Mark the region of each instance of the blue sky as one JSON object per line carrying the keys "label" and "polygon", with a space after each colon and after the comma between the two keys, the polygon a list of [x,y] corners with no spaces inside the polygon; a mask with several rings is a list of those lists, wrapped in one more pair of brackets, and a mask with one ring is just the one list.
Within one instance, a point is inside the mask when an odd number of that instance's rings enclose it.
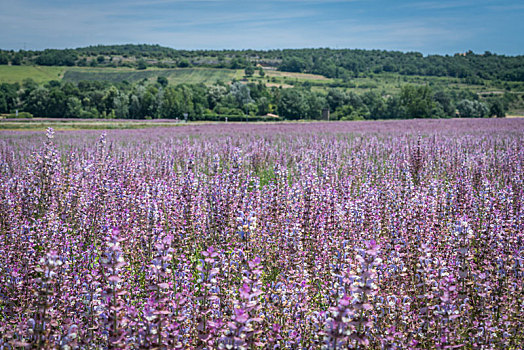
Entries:
{"label": "blue sky", "polygon": [[379,49],[421,52],[425,54],[450,54],[472,50],[479,53],[486,51],[510,55],[524,54],[524,0],[450,0],[430,1],[380,0],[136,0],[0,0],[0,49],[16,49],[70,48],[101,44],[146,43],[184,49],[201,49],[248,48],[261,49],[317,47]]}

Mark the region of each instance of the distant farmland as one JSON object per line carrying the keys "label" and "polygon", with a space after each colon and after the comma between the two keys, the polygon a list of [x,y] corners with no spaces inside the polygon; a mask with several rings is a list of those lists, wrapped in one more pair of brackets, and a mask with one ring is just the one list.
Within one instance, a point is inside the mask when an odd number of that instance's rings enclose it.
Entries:
{"label": "distant farmland", "polygon": [[63,67],[31,66],[16,66],[0,65],[0,83],[21,83],[23,80],[31,78],[38,83],[42,83],[54,80],[61,80],[64,70],[69,68]]}
{"label": "distant farmland", "polygon": [[205,84],[212,84],[218,81],[230,82],[234,79],[241,79],[245,71],[241,70],[206,68],[191,68],[157,69],[139,70],[123,68],[99,68],[79,67],[37,66],[16,66],[0,65],[0,83],[8,83],[23,82],[23,80],[30,78],[39,83],[44,83],[53,80],[64,81],[76,83],[80,81],[106,81],[114,83],[123,81],[136,82],[144,79],[153,80],[160,76],[166,77],[171,84],[179,84],[183,83],[192,84],[204,83]]}
{"label": "distant farmland", "polygon": [[105,68],[93,69],[81,69],[76,68],[66,70],[62,80],[76,83],[80,81],[108,81],[114,83],[123,81],[134,82],[140,81],[144,79],[155,79],[160,76],[165,77],[173,84],[179,84],[183,83],[194,84],[202,83],[207,84],[211,84],[220,81],[228,82],[234,79],[238,79],[242,78],[243,70],[219,69],[193,68],[162,69],[142,70],[142,71],[122,69],[109,69]]}

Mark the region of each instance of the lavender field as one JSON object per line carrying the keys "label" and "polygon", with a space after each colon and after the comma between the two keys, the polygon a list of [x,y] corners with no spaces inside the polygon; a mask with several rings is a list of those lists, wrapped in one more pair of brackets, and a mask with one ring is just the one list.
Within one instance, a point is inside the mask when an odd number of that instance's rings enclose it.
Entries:
{"label": "lavender field", "polygon": [[384,122],[285,124],[220,124],[134,130],[43,132],[0,131],[0,349],[31,348],[96,349],[130,348],[261,349],[522,349],[524,341],[524,119],[472,119],[468,120],[420,120]]}

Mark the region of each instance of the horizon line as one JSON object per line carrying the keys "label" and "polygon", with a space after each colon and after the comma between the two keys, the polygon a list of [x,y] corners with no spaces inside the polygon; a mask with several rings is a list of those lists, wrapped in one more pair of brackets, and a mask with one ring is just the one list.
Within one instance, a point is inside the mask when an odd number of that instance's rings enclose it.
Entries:
{"label": "horizon line", "polygon": [[421,54],[425,57],[430,56],[453,56],[457,54],[465,54],[470,53],[478,55],[482,55],[489,52],[491,55],[511,57],[515,57],[524,56],[524,53],[520,54],[502,54],[488,50],[484,50],[484,52],[476,52],[470,49],[461,52],[445,53],[424,53],[420,51],[412,50],[390,49],[375,48],[341,47],[320,46],[290,47],[258,48],[250,48],[246,47],[240,48],[222,48],[218,49],[214,48],[177,48],[156,43],[129,43],[99,44],[93,44],[85,46],[69,47],[48,47],[43,49],[21,48],[17,49],[11,48],[0,48],[0,50],[17,52],[26,51],[41,52],[47,50],[75,50],[103,46],[121,46],[132,45],[137,46],[141,45],[156,46],[171,49],[177,51],[262,51],[264,52],[290,50],[305,50],[309,49],[318,50],[349,50],[372,51],[399,52],[404,54],[415,53]]}

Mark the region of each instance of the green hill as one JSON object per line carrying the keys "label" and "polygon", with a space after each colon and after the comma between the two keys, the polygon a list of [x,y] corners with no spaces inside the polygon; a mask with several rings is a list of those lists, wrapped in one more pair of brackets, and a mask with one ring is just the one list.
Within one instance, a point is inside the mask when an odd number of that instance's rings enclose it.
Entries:
{"label": "green hill", "polygon": [[265,67],[270,67],[280,71],[319,74],[329,78],[349,79],[371,74],[394,73],[407,76],[411,75],[464,78],[474,83],[484,80],[496,80],[524,82],[524,56],[512,56],[498,55],[487,51],[480,54],[471,51],[449,55],[431,55],[425,56],[417,52],[408,52],[376,50],[313,48],[307,49],[262,50],[178,50],[157,45],[103,45],[64,50],[48,49],[41,51],[15,51],[0,50],[0,64],[58,66],[96,67],[161,68],[181,68],[196,67],[242,69],[259,64]]}

